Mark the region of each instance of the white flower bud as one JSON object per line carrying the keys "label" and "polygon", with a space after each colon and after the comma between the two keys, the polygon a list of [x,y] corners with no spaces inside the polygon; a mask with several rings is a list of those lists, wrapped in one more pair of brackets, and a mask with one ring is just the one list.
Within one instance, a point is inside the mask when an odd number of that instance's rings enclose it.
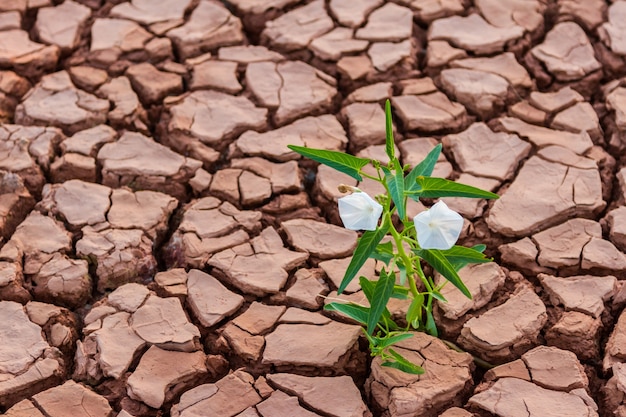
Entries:
{"label": "white flower bud", "polygon": [[426,249],[437,249],[446,250],[452,248],[458,239],[463,226],[463,219],[460,214],[452,210],[442,201],[439,201],[429,209],[418,214],[414,217],[414,221],[418,242],[421,248]]}
{"label": "white flower bud", "polygon": [[339,213],[345,228],[352,230],[376,230],[378,222],[384,208],[364,192],[356,192],[338,199]]}

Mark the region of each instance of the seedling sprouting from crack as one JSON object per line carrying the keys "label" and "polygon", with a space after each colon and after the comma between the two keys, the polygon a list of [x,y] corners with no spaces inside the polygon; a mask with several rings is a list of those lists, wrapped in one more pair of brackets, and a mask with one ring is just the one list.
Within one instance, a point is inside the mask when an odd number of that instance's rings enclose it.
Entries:
{"label": "seedling sprouting from crack", "polygon": [[[433,315],[433,300],[446,301],[440,290],[449,281],[470,299],[471,294],[458,275],[458,271],[468,264],[491,262],[483,253],[485,246],[480,244],[470,248],[456,245],[463,226],[463,218],[440,200],[429,209],[411,218],[407,216],[407,200],[434,199],[445,197],[460,197],[494,199],[499,195],[481,189],[440,178],[431,177],[442,147],[439,143],[416,167],[402,166],[396,156],[390,103],[388,99],[385,106],[386,120],[386,153],[389,158],[388,164],[372,159],[356,157],[345,153],[290,145],[291,150],[361,181],[365,178],[380,183],[386,192],[373,198],[354,186],[339,185],[339,191],[351,193],[339,199],[339,213],[345,227],[352,230],[364,230],[338,290],[340,295],[355,277],[368,258],[373,258],[383,263],[378,279],[374,281],[360,275],[359,284],[370,306],[353,303],[332,302],[324,306],[326,310],[339,312],[362,324],[369,343],[372,356],[381,356],[382,365],[421,375],[425,370],[402,356],[391,346],[412,336],[411,330],[425,331],[436,337],[438,332]],[[391,298],[411,300],[406,316],[406,326],[401,327],[393,320],[387,305]],[[439,284],[424,272],[422,262],[427,263],[445,279]],[[364,171],[369,164],[374,170]]]}

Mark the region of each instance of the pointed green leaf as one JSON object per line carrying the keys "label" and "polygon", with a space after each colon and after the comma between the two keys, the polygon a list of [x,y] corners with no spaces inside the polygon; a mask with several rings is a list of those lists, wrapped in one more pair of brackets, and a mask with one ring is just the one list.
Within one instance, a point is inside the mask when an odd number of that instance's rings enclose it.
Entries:
{"label": "pointed green leaf", "polygon": [[[377,281],[368,280],[365,276],[359,277],[359,282],[363,292],[367,299],[370,304],[374,296],[374,291]],[[382,325],[388,328],[393,330],[397,329],[397,325],[392,321],[391,314],[387,308],[385,308],[379,321]],[[397,298],[401,298],[401,292],[400,292]],[[407,292],[408,294],[408,289],[404,288]],[[392,296],[394,295],[392,292]],[[394,291],[395,293],[395,286]]]}
{"label": "pointed green leaf", "polygon": [[407,277],[407,271],[405,266],[401,260],[401,259],[396,260],[396,265],[400,273],[399,281],[401,285],[405,285]]}
{"label": "pointed green leaf", "polygon": [[359,283],[363,292],[363,293],[370,304],[373,296],[375,287],[376,285],[376,281],[369,280],[364,276],[360,276],[359,279]]}
{"label": "pointed green leaf", "polygon": [[420,366],[412,363],[393,350],[394,349],[389,348],[388,351],[392,355],[395,362],[387,361],[382,363],[382,366],[391,367],[402,371],[407,373],[419,375],[425,373],[424,369]]}
{"label": "pointed green leaf", "polygon": [[[377,281],[368,280],[365,276],[359,276],[359,283],[363,292],[367,299],[370,304],[374,293],[374,291]],[[403,286],[399,285],[395,285],[392,293],[390,297],[400,299],[407,299],[408,297],[409,289]]]}
{"label": "pointed green leaf", "polygon": [[425,372],[422,367],[413,364],[409,362],[408,363],[398,362],[394,362],[386,361],[381,364],[382,366],[394,368],[409,374],[413,374],[420,375]]}
{"label": "pointed green leaf", "polygon": [[292,145],[288,145],[289,149],[301,155],[328,166],[348,175],[359,181],[363,179],[359,172],[361,168],[370,163],[370,159],[356,157],[342,152],[309,148]]}
{"label": "pointed green leaf", "polygon": [[386,127],[386,153],[390,160],[394,160],[395,156],[393,129],[392,117],[390,100],[387,99],[385,105]]}
{"label": "pointed green leaf", "polygon": [[471,299],[472,297],[469,291],[462,281],[453,265],[450,263],[441,250],[433,249],[420,249],[418,250],[414,250],[415,253],[427,262],[438,272],[459,289],[466,296]]}
{"label": "pointed green leaf", "polygon": [[457,271],[469,264],[484,263],[492,262],[492,259],[488,258],[482,253],[473,248],[456,245],[449,249],[441,252],[455,269]]}
{"label": "pointed green leaf", "polygon": [[416,179],[421,176],[429,177],[432,173],[441,152],[442,146],[440,143],[431,150],[424,160],[414,167],[406,177],[405,180],[405,189],[408,191],[414,191],[418,188],[417,186]]}
{"label": "pointed green leaf", "polygon": [[431,311],[427,309],[426,312],[426,321],[425,326],[426,332],[432,336],[437,337],[438,337],[438,330],[435,323],[433,315]]}
{"label": "pointed green leaf", "polygon": [[383,262],[387,267],[392,258],[387,255],[383,253],[379,253],[376,250],[371,253],[369,257],[376,260]]}
{"label": "pointed green leaf", "polygon": [[422,321],[422,314],[424,298],[423,294],[419,294],[415,296],[410,305],[406,315],[407,323],[413,327],[413,328],[418,329],[421,321]]}
{"label": "pointed green leaf", "polygon": [[471,248],[481,253],[483,253],[486,249],[486,245],[484,244],[479,244],[475,245]]}
{"label": "pointed green leaf", "polygon": [[459,183],[442,178],[438,178],[419,176],[416,180],[417,187],[411,190],[416,193],[411,195],[413,199],[418,199],[419,197],[428,198],[451,197],[464,197],[473,198],[496,199],[500,197],[497,194],[471,186]]}
{"label": "pointed green leaf", "polygon": [[401,285],[395,285],[394,288],[393,292],[391,296],[393,298],[404,300],[408,299],[408,297],[409,289]]}
{"label": "pointed green leaf", "polygon": [[346,271],[343,279],[338,289],[338,294],[341,294],[356,275],[361,268],[383,238],[387,233],[389,229],[389,225],[384,221],[383,223],[379,228],[374,231],[365,231],[359,240],[351,261]]}
{"label": "pointed green leaf", "polygon": [[403,333],[395,335],[382,338],[377,338],[377,347],[382,348],[380,349],[386,348],[394,344],[407,339],[413,337],[413,333],[406,332],[408,333]]}
{"label": "pointed green leaf", "polygon": [[387,274],[383,267],[381,271],[379,278],[375,286],[371,301],[370,300],[371,305],[367,325],[367,330],[369,334],[373,334],[390,298],[394,288],[395,282],[395,274],[393,273]]}
{"label": "pointed green leaf", "polygon": [[389,191],[390,196],[391,196],[401,221],[404,221],[405,216],[404,189],[404,174],[401,166],[398,160],[394,158],[393,162],[394,166],[394,174],[389,169],[382,167],[383,171],[385,174],[385,178]]}
{"label": "pointed green leaf", "polygon": [[393,244],[389,241],[384,243],[378,244],[375,249],[370,255],[371,258],[378,260],[388,265],[394,255],[393,252]]}
{"label": "pointed green leaf", "polygon": [[324,306],[324,310],[331,311],[335,311],[343,314],[347,316],[364,325],[367,324],[367,320],[369,315],[369,308],[352,303],[338,303],[334,302],[328,304]]}
{"label": "pointed green leaf", "polygon": [[437,300],[441,302],[447,303],[447,301],[445,297],[438,291],[432,291],[434,292],[430,292],[430,295]]}
{"label": "pointed green leaf", "polygon": [[386,308],[385,308],[379,321],[382,325],[385,328],[392,331],[396,331],[399,330],[399,326],[394,322],[388,309]]}

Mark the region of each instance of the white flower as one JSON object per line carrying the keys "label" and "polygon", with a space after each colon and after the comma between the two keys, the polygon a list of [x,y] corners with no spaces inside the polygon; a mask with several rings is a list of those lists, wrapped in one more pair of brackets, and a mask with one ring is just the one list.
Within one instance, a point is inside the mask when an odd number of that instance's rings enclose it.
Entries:
{"label": "white flower", "polygon": [[439,201],[429,209],[418,214],[414,218],[414,222],[419,245],[424,249],[437,249],[446,250],[454,246],[459,236],[463,226],[463,219],[460,214],[452,210],[442,201]]}
{"label": "white flower", "polygon": [[364,192],[355,192],[351,194],[338,199],[339,213],[345,228],[352,230],[376,230],[378,222],[384,208]]}

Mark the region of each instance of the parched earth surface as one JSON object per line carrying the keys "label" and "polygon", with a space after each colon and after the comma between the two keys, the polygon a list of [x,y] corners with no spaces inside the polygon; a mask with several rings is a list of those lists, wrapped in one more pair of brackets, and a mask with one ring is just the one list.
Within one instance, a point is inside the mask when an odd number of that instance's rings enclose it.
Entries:
{"label": "parched earth surface", "polygon": [[[626,157],[626,1],[580,0],[130,0],[1,0],[0,5],[0,413],[13,417],[117,416],[228,417],[470,417],[626,417]],[[470,301],[449,285],[443,291],[449,303],[434,306],[441,340],[419,333],[397,346],[403,355],[427,369],[423,376],[407,375],[371,359],[359,325],[322,310],[324,303],[338,299],[365,301],[356,282],[338,297],[336,291],[359,235],[340,226],[336,205],[338,183],[357,184],[350,178],[301,158],[285,146],[291,144],[343,151],[384,160],[384,100],[392,101],[398,151],[404,164],[415,165],[439,142],[444,150],[434,175],[498,192],[499,201],[445,199],[466,218],[461,244],[486,243],[495,262],[463,269],[460,273],[474,297]],[[408,304],[396,300],[390,310],[401,321]],[[371,259],[360,273],[374,278],[380,267]],[[357,185],[373,195],[381,189],[368,182]],[[411,216],[425,208],[418,203],[410,208]]]}

